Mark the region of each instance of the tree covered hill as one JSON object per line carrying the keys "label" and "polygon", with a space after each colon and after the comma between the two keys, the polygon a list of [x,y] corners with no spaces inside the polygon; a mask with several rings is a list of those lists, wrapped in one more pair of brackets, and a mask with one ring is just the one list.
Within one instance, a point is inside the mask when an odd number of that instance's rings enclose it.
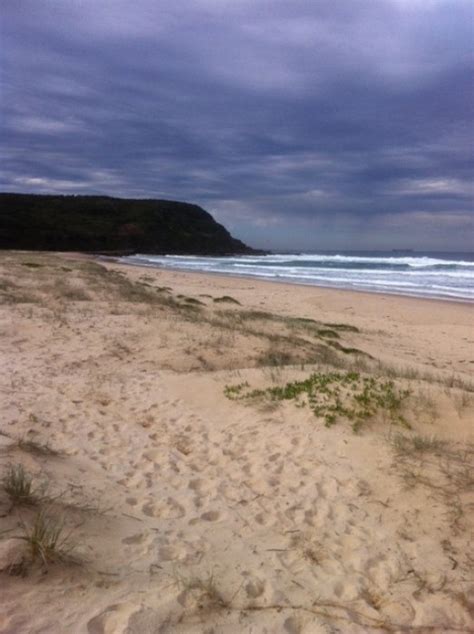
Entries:
{"label": "tree covered hill", "polygon": [[235,238],[207,212],[197,205],[177,201],[145,199],[123,199],[104,196],[73,196],[0,193],[0,249],[9,249],[118,253],[195,254],[218,255],[256,253],[251,248]]}

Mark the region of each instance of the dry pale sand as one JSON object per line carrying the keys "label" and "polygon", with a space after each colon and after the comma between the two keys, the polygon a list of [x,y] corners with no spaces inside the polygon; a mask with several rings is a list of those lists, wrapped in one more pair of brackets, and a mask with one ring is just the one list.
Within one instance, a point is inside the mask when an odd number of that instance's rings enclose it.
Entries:
{"label": "dry pale sand", "polygon": [[[356,293],[123,266],[110,262],[98,264],[76,256],[3,252],[0,258],[0,323],[2,416],[0,442],[0,633],[103,634],[191,633],[474,632],[473,526],[474,522],[473,334],[471,305]],[[294,401],[230,400],[224,393],[225,386],[247,382],[251,388],[276,386],[320,372],[335,371],[358,370],[363,377],[392,378],[399,389],[411,389],[401,408],[413,430],[389,422],[386,411],[377,410],[357,434],[343,415],[331,426]],[[33,557],[27,537],[40,511],[57,522],[68,542],[54,550]],[[15,503],[5,490],[10,467],[19,465],[33,478],[33,487],[49,484],[32,505]],[[329,347],[328,341],[366,352],[372,357]],[[275,318],[271,315],[312,319],[320,324]],[[241,303],[213,302],[226,294]],[[338,340],[316,331],[336,329]],[[358,327],[356,331],[321,324],[343,324]]]}

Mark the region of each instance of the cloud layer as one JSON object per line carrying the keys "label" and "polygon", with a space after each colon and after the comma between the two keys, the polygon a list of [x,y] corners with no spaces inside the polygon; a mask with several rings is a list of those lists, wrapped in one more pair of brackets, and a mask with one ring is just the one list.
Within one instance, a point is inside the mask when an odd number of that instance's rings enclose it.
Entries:
{"label": "cloud layer", "polygon": [[240,237],[255,245],[279,248],[396,248],[472,249],[473,221],[473,72],[472,30],[473,6],[470,0],[338,0],[183,0],[176,2],[148,0],[3,0],[1,24],[1,84],[3,191],[83,193],[170,198],[201,203]]}

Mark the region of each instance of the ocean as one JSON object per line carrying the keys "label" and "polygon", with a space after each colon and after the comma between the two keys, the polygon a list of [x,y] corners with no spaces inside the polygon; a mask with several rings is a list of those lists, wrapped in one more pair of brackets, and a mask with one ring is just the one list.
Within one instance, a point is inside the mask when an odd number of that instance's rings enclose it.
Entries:
{"label": "ocean", "polygon": [[404,252],[355,252],[277,253],[269,255],[224,257],[135,255],[121,258],[124,263],[208,273],[217,273],[316,286],[451,300],[474,302],[474,253]]}

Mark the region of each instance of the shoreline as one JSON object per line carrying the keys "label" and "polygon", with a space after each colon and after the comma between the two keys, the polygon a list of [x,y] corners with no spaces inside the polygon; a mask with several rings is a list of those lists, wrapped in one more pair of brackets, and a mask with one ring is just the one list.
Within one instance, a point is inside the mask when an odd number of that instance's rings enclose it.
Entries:
{"label": "shoreline", "polygon": [[370,290],[311,283],[306,283],[302,281],[292,281],[282,278],[278,279],[234,273],[228,273],[212,271],[199,271],[191,269],[180,268],[176,268],[136,262],[124,262],[119,258],[97,255],[97,259],[104,261],[112,261],[126,266],[130,266],[167,271],[206,275],[219,276],[231,278],[243,279],[280,284],[284,284],[290,286],[299,286],[345,292],[351,292],[370,295],[377,295],[393,297],[425,300],[439,302],[446,302],[474,306],[474,299],[439,296],[432,296],[420,295],[397,292]]}
{"label": "shoreline", "polygon": [[472,307],[469,303],[441,301],[429,298],[419,298],[294,284],[216,273],[176,270],[153,267],[133,266],[120,262],[110,262],[107,266],[118,267],[138,281],[142,275],[153,277],[162,285],[172,287],[174,291],[184,295],[198,296],[202,293],[207,294],[211,288],[213,294],[230,295],[248,308],[307,318],[313,318],[330,323],[348,322],[363,330],[364,349],[374,357],[384,359],[397,358],[399,364],[408,365],[418,364],[426,369],[450,367],[453,372],[462,372],[465,376],[473,374],[474,357],[468,357],[467,342],[474,343],[472,332]]}
{"label": "shoreline", "polygon": [[417,301],[421,300],[426,302],[443,303],[474,307],[474,300],[466,299],[404,294],[395,292],[381,291],[371,291],[352,288],[344,288],[333,286],[300,282],[283,279],[276,279],[233,273],[227,273],[211,271],[201,271],[186,269],[182,269],[153,265],[148,265],[144,263],[125,262],[118,258],[98,255],[93,257],[96,261],[111,262],[128,267],[136,267],[151,270],[156,270],[168,273],[181,273],[190,275],[219,277],[225,279],[241,279],[261,283],[268,283],[293,287],[313,288],[317,290],[323,290],[331,292],[354,293],[365,296],[371,297],[375,296],[382,297],[412,300]]}

